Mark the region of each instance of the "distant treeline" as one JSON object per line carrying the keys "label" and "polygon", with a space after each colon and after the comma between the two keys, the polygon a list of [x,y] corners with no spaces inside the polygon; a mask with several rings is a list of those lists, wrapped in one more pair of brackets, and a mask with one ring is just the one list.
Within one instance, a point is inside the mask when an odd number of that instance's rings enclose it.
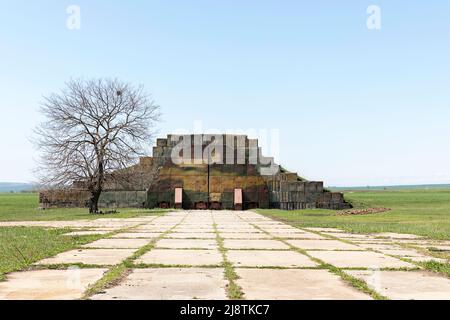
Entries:
{"label": "distant treeline", "polygon": [[428,184],[424,185],[405,185],[383,186],[368,186],[346,187],[328,187],[329,190],[336,191],[372,191],[395,190],[416,190],[439,189],[450,189],[450,184]]}
{"label": "distant treeline", "polygon": [[30,192],[34,191],[38,189],[38,187],[36,184],[26,183],[16,183],[4,182],[0,182],[0,192]]}

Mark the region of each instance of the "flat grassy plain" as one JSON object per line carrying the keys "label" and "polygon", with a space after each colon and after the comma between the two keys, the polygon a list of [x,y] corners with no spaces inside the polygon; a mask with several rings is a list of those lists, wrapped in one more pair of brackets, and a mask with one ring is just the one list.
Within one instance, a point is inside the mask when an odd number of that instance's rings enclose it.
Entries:
{"label": "flat grassy plain", "polygon": [[[337,227],[348,231],[364,233],[373,232],[389,232],[410,233],[429,237],[435,239],[450,239],[450,188],[448,189],[407,189],[371,191],[354,191],[344,192],[345,198],[353,204],[355,208],[384,207],[392,210],[381,213],[362,215],[339,215],[339,211],[314,209],[290,211],[266,209],[258,209],[257,212],[300,227]],[[0,193],[0,221],[72,220],[83,219],[114,218],[127,218],[150,215],[161,215],[168,211],[163,209],[118,209],[118,213],[105,215],[101,214],[91,215],[86,208],[70,208],[38,210],[38,195],[34,193]]]}
{"label": "flat grassy plain", "polygon": [[118,213],[112,214],[89,214],[88,209],[86,208],[69,208],[38,210],[38,194],[34,193],[0,193],[0,221],[46,221],[91,219],[106,218],[131,218],[140,216],[157,215],[161,215],[168,211],[164,209],[149,209],[123,208],[117,209]]}
{"label": "flat grassy plain", "polygon": [[356,191],[344,192],[346,200],[351,202],[355,208],[384,207],[392,210],[386,212],[364,215],[339,215],[339,211],[317,209],[292,211],[264,209],[258,209],[257,212],[299,227],[336,227],[355,233],[387,232],[410,233],[436,239],[450,239],[450,189],[424,189],[420,190],[416,189],[407,190],[399,189],[400,190],[376,191]]}

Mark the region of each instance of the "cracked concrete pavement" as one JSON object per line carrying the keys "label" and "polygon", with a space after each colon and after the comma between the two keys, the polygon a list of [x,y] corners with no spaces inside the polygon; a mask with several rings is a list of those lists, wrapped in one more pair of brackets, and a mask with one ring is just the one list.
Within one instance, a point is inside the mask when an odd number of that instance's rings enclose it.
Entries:
{"label": "cracked concrete pavement", "polygon": [[[72,221],[2,222],[0,226],[39,226],[51,228],[62,228],[67,227],[77,230],[67,235],[100,234],[103,238],[80,247],[37,262],[30,270],[7,274],[5,281],[0,282],[0,299],[79,299],[113,267],[128,259],[127,272],[117,281],[88,297],[94,299],[218,299],[237,298],[228,290],[234,282],[242,299],[371,299],[375,296],[360,290],[334,271],[336,266],[342,272],[365,283],[371,291],[392,299],[450,299],[450,278],[421,269],[416,261],[440,260],[417,249],[421,247],[436,247],[441,243],[411,235],[389,233],[381,234],[352,234],[336,228],[297,228],[250,211],[199,211],[179,210],[157,217],[153,216],[124,219],[107,218],[94,220]],[[226,267],[238,276],[232,280],[227,275]],[[417,250],[411,248],[404,245],[415,245]]]}

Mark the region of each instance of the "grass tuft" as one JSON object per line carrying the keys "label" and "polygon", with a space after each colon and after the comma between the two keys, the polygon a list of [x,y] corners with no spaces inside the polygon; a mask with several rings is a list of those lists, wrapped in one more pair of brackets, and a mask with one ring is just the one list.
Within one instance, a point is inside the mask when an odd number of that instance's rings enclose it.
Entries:
{"label": "grass tuft", "polygon": [[329,264],[323,264],[323,267],[327,269],[331,272],[339,276],[345,281],[355,288],[371,296],[373,299],[378,300],[389,300],[388,298],[378,293],[374,290],[369,287],[365,281],[356,278],[346,273],[342,270],[341,269]]}
{"label": "grass tuft", "polygon": [[233,267],[232,263],[228,261],[226,253],[227,253],[227,249],[224,246],[224,242],[217,229],[217,225],[214,223],[213,225],[216,236],[216,240],[218,244],[219,250],[222,254],[223,260],[224,275],[228,282],[226,290],[228,298],[232,300],[240,300],[244,299],[244,295],[242,289],[236,282],[239,278]]}
{"label": "grass tuft", "polygon": [[446,276],[450,278],[450,263],[444,263],[436,261],[427,261],[429,262],[424,262],[420,263],[421,266],[430,271],[445,275]]}
{"label": "grass tuft", "polygon": [[128,275],[131,270],[129,269],[123,263],[114,266],[105,273],[102,278],[95,283],[87,289],[83,295],[82,299],[87,299],[92,295],[100,293],[105,290],[119,283]]}

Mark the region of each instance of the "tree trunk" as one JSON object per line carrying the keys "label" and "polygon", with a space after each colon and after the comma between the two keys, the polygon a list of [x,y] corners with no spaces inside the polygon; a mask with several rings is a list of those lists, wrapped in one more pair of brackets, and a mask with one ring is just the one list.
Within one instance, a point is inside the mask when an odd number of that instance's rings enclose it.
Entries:
{"label": "tree trunk", "polygon": [[96,178],[97,181],[95,183],[91,188],[91,195],[89,203],[89,211],[91,214],[95,214],[99,212],[98,208],[98,204],[101,192],[102,192],[103,176],[104,172],[103,161],[101,160],[101,156],[97,151],[97,155],[99,159],[100,158],[98,161],[98,175]]}
{"label": "tree trunk", "polygon": [[99,212],[98,209],[98,203],[101,192],[101,190],[94,190],[96,191],[91,191],[91,194],[89,202],[89,213],[94,214]]}

